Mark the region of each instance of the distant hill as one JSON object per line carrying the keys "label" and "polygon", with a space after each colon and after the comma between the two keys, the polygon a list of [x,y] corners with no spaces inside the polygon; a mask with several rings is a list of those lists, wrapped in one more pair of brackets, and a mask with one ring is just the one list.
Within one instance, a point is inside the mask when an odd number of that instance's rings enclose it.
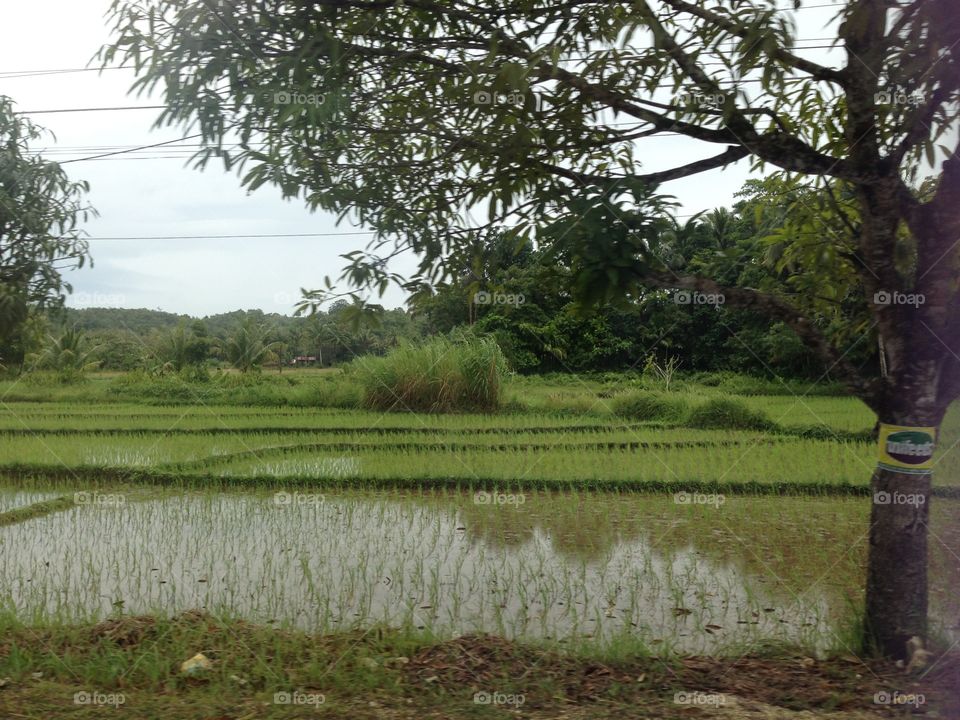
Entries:
{"label": "distant hill", "polygon": [[167,329],[176,326],[180,321],[191,321],[190,316],[143,308],[134,309],[120,308],[84,308],[80,309],[66,308],[65,325],[75,325],[84,331],[114,330],[125,329],[132,331],[139,335],[144,335],[155,329]]}
{"label": "distant hill", "polygon": [[67,308],[63,323],[69,326],[75,325],[85,331],[127,330],[141,336],[145,336],[156,330],[167,330],[175,327],[181,322],[189,324],[196,320],[203,320],[209,334],[222,337],[234,330],[241,320],[250,315],[258,322],[267,323],[274,328],[286,328],[303,324],[306,320],[273,313],[267,314],[259,310],[238,310],[197,318],[193,316],[143,308],[134,309],[122,308]]}

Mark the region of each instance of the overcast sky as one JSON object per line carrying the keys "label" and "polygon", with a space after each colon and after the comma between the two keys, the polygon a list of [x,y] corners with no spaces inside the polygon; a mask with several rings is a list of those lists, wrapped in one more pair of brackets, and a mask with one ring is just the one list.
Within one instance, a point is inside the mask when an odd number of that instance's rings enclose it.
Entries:
{"label": "overcast sky", "polygon": [[[289,314],[301,287],[320,287],[325,274],[338,275],[343,263],[339,254],[364,246],[368,234],[305,238],[134,240],[108,239],[168,236],[277,234],[358,232],[366,229],[336,224],[332,214],[311,213],[299,204],[283,201],[276,189],[265,186],[248,197],[236,177],[212,163],[202,172],[185,167],[185,151],[161,148],[105,159],[65,164],[72,178],[91,182],[90,202],[101,214],[86,224],[95,266],[68,274],[76,292],[68,305],[142,307],[198,315],[253,308]],[[0,7],[0,94],[12,96],[19,111],[28,111],[33,121],[54,131],[57,139],[36,147],[58,161],[85,157],[125,146],[138,146],[176,139],[186,134],[176,128],[150,129],[159,110],[129,110],[39,113],[48,110],[159,105],[159,97],[127,95],[134,73],[123,69],[10,77],[21,72],[86,68],[101,44],[110,40],[105,15],[110,0],[5,0]],[[682,202],[681,216],[732,203],[733,194],[749,175],[745,160],[731,167],[663,185],[662,191],[675,195]],[[645,171],[654,171],[715,154],[717,150],[678,136],[645,141],[642,158]],[[823,26],[836,10],[818,7],[799,13],[799,38],[821,38],[829,34]],[[390,307],[402,305],[403,294],[392,289],[383,302]],[[803,52],[806,57],[823,60],[825,49]],[[411,260],[396,267],[401,271],[414,265]]]}

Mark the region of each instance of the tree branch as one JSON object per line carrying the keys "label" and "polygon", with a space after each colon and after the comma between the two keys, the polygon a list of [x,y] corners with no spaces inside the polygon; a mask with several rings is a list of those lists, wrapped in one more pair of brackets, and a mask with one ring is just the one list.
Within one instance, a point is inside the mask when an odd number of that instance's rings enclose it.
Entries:
{"label": "tree branch", "polygon": [[636,176],[636,179],[642,180],[652,185],[692,175],[711,169],[724,166],[728,164],[739,160],[750,155],[749,149],[741,146],[731,146],[725,151],[715,156],[663,171]]}
{"label": "tree branch", "polygon": [[[778,46],[771,52],[767,53],[768,57],[782,62],[788,66],[807,73],[818,80],[836,83],[842,85],[844,80],[842,73],[835,69],[826,67],[800,57]],[[667,5],[675,9],[695,16],[712,23],[733,35],[742,38],[748,37],[750,29],[741,24],[735,22],[712,11],[689,3],[682,0],[661,0]]]}
{"label": "tree branch", "polygon": [[878,379],[867,380],[859,372],[798,309],[779,297],[750,288],[740,288],[724,286],[711,279],[695,276],[678,276],[667,271],[648,271],[644,276],[643,281],[653,287],[665,289],[678,288],[710,294],[722,294],[726,304],[742,309],[753,310],[775,320],[782,321],[795,332],[798,336],[825,364],[829,372],[834,373],[848,388],[855,395],[875,411],[879,411],[880,393],[880,384]]}
{"label": "tree branch", "polygon": [[910,114],[904,125],[907,129],[905,136],[888,156],[894,167],[898,168],[907,153],[930,132],[930,127],[934,120],[938,110],[943,102],[947,99],[948,95],[942,88],[937,88],[931,95],[930,100]]}

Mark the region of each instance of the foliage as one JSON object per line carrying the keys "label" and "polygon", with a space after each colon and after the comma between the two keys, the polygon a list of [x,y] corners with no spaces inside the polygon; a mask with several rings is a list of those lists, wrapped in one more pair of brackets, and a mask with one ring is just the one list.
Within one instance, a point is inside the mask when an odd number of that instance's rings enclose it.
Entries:
{"label": "foliage", "polygon": [[350,371],[363,388],[363,405],[370,409],[433,412],[492,412],[500,407],[503,379],[507,369],[507,363],[499,347],[493,339],[485,337],[467,337],[453,338],[437,337],[418,345],[405,343],[380,358],[361,358],[351,365]]}
{"label": "foliage", "polygon": [[667,421],[674,422],[682,420],[685,416],[688,410],[687,404],[681,395],[636,390],[614,396],[612,400],[613,412],[617,415],[641,421]]}
{"label": "foliage", "polygon": [[107,386],[106,394],[109,399],[128,401],[145,401],[160,405],[187,403],[290,407],[357,408],[361,402],[359,388],[348,379],[339,376],[318,378],[312,376],[301,379],[283,376],[254,373],[210,372],[203,366],[191,365],[180,372],[160,375],[139,371],[127,373]]}
{"label": "foliage", "polygon": [[231,336],[227,338],[220,348],[223,355],[233,367],[244,373],[259,368],[262,363],[271,356],[277,346],[277,342],[268,342],[267,337],[267,329],[262,325],[256,323],[249,317],[243,320]]}
{"label": "foliage", "polygon": [[88,183],[71,181],[58,164],[46,160],[31,149],[32,144],[44,137],[45,132],[23,116],[14,114],[13,100],[0,94],[0,366],[21,365],[28,350],[25,346],[21,331],[32,309],[62,307],[64,295],[73,288],[62,277],[62,270],[83,266],[88,259],[88,248],[77,225],[97,213],[82,201],[89,188]]}
{"label": "foliage", "polygon": [[75,328],[64,329],[58,336],[49,335],[46,345],[40,353],[30,359],[32,367],[36,369],[51,370],[74,374],[81,374],[98,367],[99,361],[93,359],[98,351],[98,347],[92,347],[89,340],[84,333]]}
{"label": "foliage", "polygon": [[111,369],[166,368],[169,372],[193,363],[208,363],[218,360],[218,351],[244,322],[248,321],[269,331],[270,342],[276,342],[277,360],[288,360],[296,356],[315,356],[323,366],[336,365],[370,352],[380,354],[403,338],[413,339],[421,334],[416,322],[405,310],[388,310],[380,314],[378,326],[353,328],[345,316],[346,303],[335,303],[327,312],[321,311],[309,317],[294,317],[255,310],[228,312],[199,318],[139,309],[105,308],[66,309],[66,324],[87,330],[102,346],[103,367]]}
{"label": "foliage", "polygon": [[[937,427],[960,392],[960,250],[960,169],[955,132],[960,115],[960,27],[954,0],[895,3],[849,0],[839,6],[831,26],[842,67],[796,54],[797,26],[790,12],[761,0],[706,5],[678,0],[584,3],[508,0],[491,9],[461,0],[412,6],[349,0],[328,4],[239,0],[212,8],[186,0],[114,0],[115,39],[100,52],[104,64],[133,64],[141,92],[162,83],[165,103],[159,122],[200,127],[199,167],[217,156],[243,172],[241,182],[249,191],[270,182],[288,196],[373,226],[377,233],[368,250],[348,253],[343,281],[383,294],[391,282],[417,287],[444,279],[457,252],[492,225],[509,221],[517,242],[534,239],[569,273],[574,306],[642,304],[653,288],[712,293],[735,307],[789,327],[819,360],[888,424]],[[803,175],[803,189],[828,192],[839,232],[819,240],[806,218],[775,242],[788,245],[765,283],[744,282],[758,267],[741,270],[729,215],[713,214],[706,224],[713,255],[680,277],[658,253],[672,199],[658,190],[662,184],[745,159],[757,170],[772,165],[786,184]],[[927,636],[927,505],[874,505],[870,533],[865,627],[885,654],[903,658],[907,638]],[[723,152],[654,172],[641,172],[644,140],[669,132]],[[858,293],[844,306],[853,275],[824,298],[815,297],[831,260],[853,254]],[[882,344],[880,363],[859,364],[842,338],[852,331]],[[760,423],[732,405],[701,407],[698,421]],[[908,474],[880,468],[871,481],[878,490],[908,486]],[[389,260],[406,252],[420,260],[412,281],[387,267]],[[782,274],[791,263],[807,276],[793,283]],[[859,303],[868,304],[868,324],[854,324]],[[927,188],[917,186],[925,165],[936,168]],[[931,484],[926,478],[913,485],[925,501]],[[848,200],[858,208],[859,227],[843,208]],[[897,252],[904,225],[911,236],[905,252]],[[715,324],[722,327],[727,315],[717,302]],[[479,227],[475,211],[486,208],[487,224]],[[352,293],[358,317],[366,300]],[[922,302],[890,302],[903,295]],[[834,300],[834,313],[817,305]]]}
{"label": "foliage", "polygon": [[157,345],[156,355],[161,368],[179,372],[190,366],[202,364],[206,361],[211,349],[211,342],[207,334],[205,325],[202,321],[196,320],[188,331],[185,322],[181,321],[176,327],[168,330],[162,334]]}
{"label": "foliage", "polygon": [[727,397],[711,399],[694,407],[687,420],[687,425],[693,428],[704,429],[769,430],[776,426],[766,413],[759,410],[753,410],[742,401]]}

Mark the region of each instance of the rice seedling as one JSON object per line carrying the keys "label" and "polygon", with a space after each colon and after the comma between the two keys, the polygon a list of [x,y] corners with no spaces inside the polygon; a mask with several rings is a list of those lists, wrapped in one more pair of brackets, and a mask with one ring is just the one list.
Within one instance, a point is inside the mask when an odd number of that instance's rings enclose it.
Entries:
{"label": "rice seedling", "polygon": [[[141,403],[7,402],[0,406],[0,519],[1,615],[22,622],[94,622],[118,613],[153,613],[158,619],[196,607],[224,617],[321,632],[388,627],[438,640],[477,631],[587,654],[730,653],[773,641],[825,652],[848,644],[861,590],[868,484],[876,449],[865,437],[872,418],[843,397],[744,396],[733,409],[716,389],[693,427],[677,425],[674,409],[695,403],[689,388],[657,395],[593,381],[554,386],[513,411],[490,414],[396,414],[317,407],[216,405],[158,406]],[[931,528],[943,542],[931,554],[931,612],[943,637],[955,637],[949,621],[960,609],[946,588],[956,587],[960,531],[948,490],[960,486],[960,459],[948,449],[960,436],[960,414],[952,412],[943,428]],[[613,411],[639,399],[644,408],[622,417]],[[835,562],[829,578],[822,578],[824,556]],[[437,492],[404,492],[400,488],[443,488]]]}
{"label": "rice seedling", "polygon": [[[756,543],[765,560],[755,565],[739,557],[736,546],[716,546],[716,533],[733,524],[753,542],[764,537],[763,508],[742,497],[733,511],[677,505],[671,497],[531,495],[522,506],[476,505],[457,495],[403,496],[396,494],[249,494],[188,493],[139,503],[87,504],[0,530],[6,552],[0,560],[0,575],[9,579],[0,606],[34,617],[74,622],[99,620],[123,606],[124,612],[169,614],[196,608],[222,615],[323,632],[382,624],[445,636],[469,632],[491,632],[514,638],[558,643],[573,648],[606,647],[631,640],[680,652],[715,652],[761,638],[826,648],[845,611],[839,590],[857,587],[858,562],[842,564],[830,586],[802,596],[820,564],[769,555],[770,543]],[[780,500],[776,506],[794,520],[797,533],[829,532],[823,543],[855,538],[866,507],[847,500],[838,525],[837,502]],[[589,553],[577,552],[563,541],[585,519],[609,527]],[[662,529],[673,526],[684,531],[664,543]],[[655,523],[639,522],[638,513]]]}

